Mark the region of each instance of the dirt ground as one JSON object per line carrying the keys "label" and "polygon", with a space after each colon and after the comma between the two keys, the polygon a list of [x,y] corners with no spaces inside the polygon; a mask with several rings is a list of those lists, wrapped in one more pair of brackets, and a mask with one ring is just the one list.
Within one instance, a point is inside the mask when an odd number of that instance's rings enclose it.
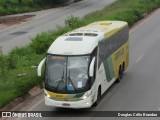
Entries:
{"label": "dirt ground", "polygon": [[14,25],[21,24],[19,23],[27,22],[29,19],[30,18],[34,17],[36,15],[20,15],[18,16],[12,16],[0,17],[0,30],[3,30]]}

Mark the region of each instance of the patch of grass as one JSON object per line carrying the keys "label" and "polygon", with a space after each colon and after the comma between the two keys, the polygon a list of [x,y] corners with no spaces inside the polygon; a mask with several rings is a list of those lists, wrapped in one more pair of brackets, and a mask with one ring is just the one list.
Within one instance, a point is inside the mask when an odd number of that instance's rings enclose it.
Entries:
{"label": "patch of grass", "polygon": [[131,27],[136,21],[137,21],[143,18],[144,17],[144,13],[149,13],[155,9],[159,7],[160,7],[160,1],[158,0],[135,0],[131,1],[127,0],[120,0],[116,2],[102,10],[98,11],[95,12],[87,15],[84,19],[85,19],[85,23],[87,24],[91,22],[97,21],[108,20],[120,20],[127,21]]}
{"label": "patch of grass", "polygon": [[[22,96],[27,93],[29,89],[36,85],[40,85],[43,81],[43,77],[38,78],[37,75],[37,68],[31,66],[37,66],[41,60],[45,57],[47,50],[53,41],[59,36],[78,27],[83,26],[95,21],[110,20],[121,20],[126,21],[129,23],[130,27],[138,20],[143,18],[145,14],[149,13],[160,6],[160,0],[132,0],[134,1],[128,0],[118,0],[118,1],[105,8],[102,10],[91,13],[86,16],[81,20],[76,21],[76,26],[75,24],[71,25],[66,25],[66,26],[55,31],[47,32],[42,33],[37,35],[36,37],[32,39],[32,43],[29,45],[25,47],[21,48],[15,48],[10,54],[6,55],[4,55],[0,54],[0,108],[1,108],[9,102],[20,96]],[[76,19],[73,19],[77,17],[70,17],[67,19],[67,23],[71,23]]]}
{"label": "patch of grass", "polygon": [[7,89],[9,90],[1,91],[0,92],[1,98],[2,98],[4,99],[0,99],[0,105],[3,106],[7,103],[8,103],[17,97],[17,96],[14,95],[17,94],[18,91],[15,89]]}
{"label": "patch of grass", "polygon": [[[22,96],[27,93],[30,89],[36,85],[40,85],[42,82],[43,78],[40,78],[40,80],[37,76],[37,68],[34,66],[37,66],[40,60],[43,59],[44,55],[45,54],[38,55],[29,48],[31,47],[26,47],[24,48],[17,48],[15,49],[8,55],[3,56],[0,62],[3,66],[1,66],[0,75],[0,108],[7,104],[9,102],[18,97]],[[15,67],[10,67],[10,63],[11,65],[13,64],[14,66],[14,62],[11,61],[11,64],[9,61],[11,56],[16,56],[16,58],[14,60],[16,59],[16,63]]]}
{"label": "patch of grass", "polygon": [[12,14],[21,13],[35,11],[39,10],[44,9],[55,7],[62,5],[70,0],[0,0],[0,16],[2,16]]}

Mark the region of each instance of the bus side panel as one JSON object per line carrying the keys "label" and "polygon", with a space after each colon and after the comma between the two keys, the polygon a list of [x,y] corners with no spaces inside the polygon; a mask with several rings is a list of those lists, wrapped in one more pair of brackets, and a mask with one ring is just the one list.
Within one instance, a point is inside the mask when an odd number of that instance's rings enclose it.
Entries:
{"label": "bus side panel", "polygon": [[129,62],[129,41],[128,41],[118,49],[112,54],[112,58],[113,66],[115,74],[115,78],[117,79],[119,74],[119,70],[120,64],[122,66],[124,61],[125,65],[125,69],[124,69],[125,71],[128,66]]}
{"label": "bus side panel", "polygon": [[104,61],[104,65],[106,77],[107,81],[109,82],[113,79],[114,75],[114,70],[112,61],[113,61],[111,57],[109,57]]}
{"label": "bus side panel", "polygon": [[[99,85],[101,85],[102,91],[101,92],[102,94],[113,84],[115,80],[114,77],[111,76],[114,76],[112,71],[113,71],[113,66],[109,63],[113,61],[111,61],[111,56],[108,60],[104,60],[106,61],[104,62],[100,65],[99,71],[98,69],[99,76],[102,76],[98,78],[100,78],[100,79],[96,81],[100,81],[96,84]],[[112,73],[110,73],[111,71]],[[107,78],[108,77],[110,78]]]}
{"label": "bus side panel", "polygon": [[129,62],[129,40],[128,40],[125,47],[126,47],[126,55],[125,59],[126,59],[125,69],[126,71],[127,66],[128,68]]}

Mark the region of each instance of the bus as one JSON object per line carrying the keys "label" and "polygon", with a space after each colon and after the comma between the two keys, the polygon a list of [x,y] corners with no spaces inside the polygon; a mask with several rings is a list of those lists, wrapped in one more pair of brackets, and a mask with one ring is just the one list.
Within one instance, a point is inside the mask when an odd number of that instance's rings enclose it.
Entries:
{"label": "bus", "polygon": [[38,67],[38,76],[41,76],[42,72],[43,64],[45,64],[44,83],[45,104],[48,106],[60,107],[65,108],[88,108],[93,105],[97,105],[100,101],[101,97],[105,92],[115,81],[119,82],[122,78],[122,75],[128,66],[129,62],[129,28],[127,22],[121,21],[98,21],[82,27],[67,33],[57,38],[52,44],[48,50],[46,57],[41,61]]}

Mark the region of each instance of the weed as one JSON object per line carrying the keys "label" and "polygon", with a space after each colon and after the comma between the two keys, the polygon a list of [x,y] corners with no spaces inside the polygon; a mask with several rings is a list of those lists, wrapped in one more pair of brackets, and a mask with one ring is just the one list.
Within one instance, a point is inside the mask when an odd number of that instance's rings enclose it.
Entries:
{"label": "weed", "polygon": [[72,15],[70,16],[66,19],[65,20],[66,27],[67,26],[71,28],[74,28],[79,25],[80,21],[78,17]]}

